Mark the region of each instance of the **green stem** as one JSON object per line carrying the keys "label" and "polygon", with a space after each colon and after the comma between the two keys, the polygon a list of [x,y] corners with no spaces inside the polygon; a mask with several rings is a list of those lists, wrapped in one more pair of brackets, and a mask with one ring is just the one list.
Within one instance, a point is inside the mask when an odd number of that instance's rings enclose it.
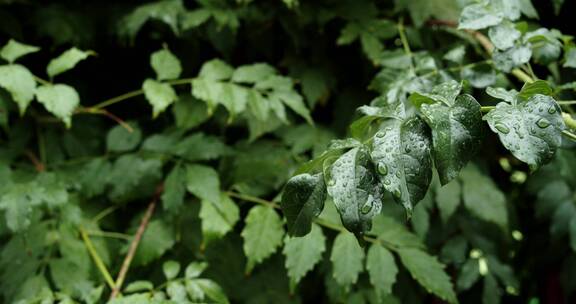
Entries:
{"label": "green stem", "polygon": [[51,83],[52,82],[43,79],[34,75],[33,74],[34,79],[38,82],[44,85],[50,85]]}
{"label": "green stem", "polygon": [[517,68],[511,71],[511,74],[518,78],[520,80],[524,82],[530,83],[534,82],[534,79],[523,71]]}
{"label": "green stem", "polygon": [[481,112],[483,113],[487,113],[496,108],[495,106],[482,106],[481,108]]}
{"label": "green stem", "polygon": [[562,113],[562,117],[566,126],[571,129],[574,130],[576,130],[576,120],[566,113]]}
{"label": "green stem", "polygon": [[568,100],[564,101],[557,101],[559,105],[574,105],[576,104],[576,100]]}
{"label": "green stem", "polygon": [[118,204],[113,206],[109,207],[98,213],[92,220],[95,223],[99,222],[101,220],[105,217],[113,212],[119,208]]}
{"label": "green stem", "polygon": [[576,134],[574,134],[568,131],[564,130],[563,129],[562,134],[571,139],[575,141],[576,141]]}
{"label": "green stem", "polygon": [[399,21],[397,26],[400,38],[401,41],[405,52],[407,55],[411,55],[411,50],[409,45],[408,40],[405,33],[405,29],[403,21],[403,20],[402,16]]}
{"label": "green stem", "polygon": [[105,231],[86,231],[86,233],[90,236],[113,238],[127,240],[131,240],[133,237],[130,235],[122,233]]}
{"label": "green stem", "polygon": [[97,267],[107,283],[111,289],[114,289],[115,285],[114,281],[110,273],[103,262],[98,253],[95,249],[86,231],[82,228],[80,228],[80,232],[83,240],[87,249],[92,257]]}
{"label": "green stem", "polygon": [[[111,98],[101,102],[93,106],[88,108],[96,110],[104,108],[122,101],[135,97],[142,95],[145,92],[141,89],[131,91]],[[179,85],[188,84],[195,78],[185,78],[181,79],[177,79],[164,82],[171,85]]]}

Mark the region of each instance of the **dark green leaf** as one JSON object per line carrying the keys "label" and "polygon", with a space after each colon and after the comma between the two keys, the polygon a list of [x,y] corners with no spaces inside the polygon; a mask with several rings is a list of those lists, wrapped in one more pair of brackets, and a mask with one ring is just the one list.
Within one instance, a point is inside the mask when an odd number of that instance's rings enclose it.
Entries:
{"label": "dark green leaf", "polygon": [[358,243],[352,234],[346,232],[342,232],[335,238],[330,257],[332,264],[334,278],[338,284],[348,290],[349,287],[357,281],[359,275],[363,270],[364,251],[358,246]]}
{"label": "dark green leaf", "polygon": [[294,236],[303,236],[310,232],[312,220],[320,214],[323,208],[326,197],[326,187],[324,183],[324,179],[322,174],[313,175],[307,174],[301,174],[291,178],[286,185],[282,197],[281,206],[287,221],[288,233]]}

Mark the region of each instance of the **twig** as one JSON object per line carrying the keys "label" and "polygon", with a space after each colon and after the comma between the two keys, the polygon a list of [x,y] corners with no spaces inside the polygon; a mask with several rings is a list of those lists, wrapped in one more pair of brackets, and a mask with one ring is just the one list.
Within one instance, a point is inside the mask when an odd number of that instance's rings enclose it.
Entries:
{"label": "twig", "polygon": [[113,120],[128,131],[129,133],[133,133],[133,128],[127,123],[125,121],[114,114],[105,109],[91,108],[77,108],[76,113],[94,114],[99,115],[103,115]]}
{"label": "twig", "polygon": [[142,219],[135,235],[131,243],[128,251],[117,277],[116,282],[113,288],[110,296],[110,300],[116,298],[119,294],[137,249],[141,239],[152,216],[157,202],[158,198],[163,190],[163,185],[159,186],[153,199],[150,203]]}
{"label": "twig", "polygon": [[81,236],[84,242],[86,247],[93,259],[97,267],[111,289],[114,289],[115,285],[114,281],[110,273],[101,259],[94,247],[86,231],[81,227],[80,230]]}
{"label": "twig", "polygon": [[28,150],[26,150],[25,153],[26,155],[30,160],[33,164],[37,172],[41,172],[45,171],[45,166],[36,156],[32,151]]}

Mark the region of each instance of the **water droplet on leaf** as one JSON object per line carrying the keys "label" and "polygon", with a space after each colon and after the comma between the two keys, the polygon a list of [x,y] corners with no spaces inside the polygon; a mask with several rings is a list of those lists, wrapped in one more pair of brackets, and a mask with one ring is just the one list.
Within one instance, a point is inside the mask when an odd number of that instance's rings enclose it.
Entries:
{"label": "water droplet on leaf", "polygon": [[494,127],[500,132],[504,134],[508,134],[510,131],[510,130],[506,125],[499,123],[497,123]]}
{"label": "water droplet on leaf", "polygon": [[386,164],[382,163],[379,163],[377,166],[377,171],[382,175],[386,175],[388,173],[388,169]]}
{"label": "water droplet on leaf", "polygon": [[541,128],[545,128],[549,126],[550,124],[550,123],[547,119],[543,118],[540,119],[536,122],[537,126]]}

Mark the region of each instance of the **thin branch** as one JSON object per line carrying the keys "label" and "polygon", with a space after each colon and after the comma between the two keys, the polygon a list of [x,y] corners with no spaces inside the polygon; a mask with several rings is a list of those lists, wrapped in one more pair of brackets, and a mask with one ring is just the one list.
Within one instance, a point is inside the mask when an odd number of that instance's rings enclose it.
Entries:
{"label": "thin branch", "polygon": [[115,232],[105,231],[99,231],[95,230],[97,231],[86,231],[86,233],[90,236],[102,237],[119,239],[128,240],[132,240],[133,236],[127,234]]}
{"label": "thin branch", "polygon": [[119,294],[126,277],[132,261],[136,252],[141,239],[152,216],[158,199],[160,195],[163,190],[163,186],[159,186],[154,197],[150,203],[142,219],[135,235],[130,245],[129,249],[125,258],[123,262],[110,297],[110,300],[116,298]]}
{"label": "thin branch", "polygon": [[114,289],[115,285],[114,281],[110,273],[100,257],[98,253],[95,249],[86,231],[81,227],[80,230],[81,236],[84,242],[86,247],[93,259],[97,267],[107,283],[111,289]]}
{"label": "thin branch", "polygon": [[400,19],[397,26],[399,35],[405,52],[407,55],[411,55],[412,52],[411,51],[408,40],[406,36],[405,29],[404,25],[403,18],[400,18]]}
{"label": "thin branch", "polygon": [[32,151],[26,149],[25,154],[30,160],[33,164],[37,172],[41,172],[45,171],[45,166],[36,156]]}
{"label": "thin branch", "polygon": [[559,105],[576,105],[576,100],[567,100],[565,101],[557,101]]}
{"label": "thin branch", "polygon": [[133,133],[133,128],[127,123],[125,121],[114,114],[105,109],[87,108],[77,108],[76,113],[90,114],[101,115],[105,116],[113,120],[128,131],[129,133]]}
{"label": "thin branch", "polygon": [[564,135],[572,140],[576,141],[576,134],[574,134],[566,130],[563,130],[562,133]]}
{"label": "thin branch", "polygon": [[482,106],[481,108],[481,112],[483,113],[487,113],[496,108],[495,106]]}

